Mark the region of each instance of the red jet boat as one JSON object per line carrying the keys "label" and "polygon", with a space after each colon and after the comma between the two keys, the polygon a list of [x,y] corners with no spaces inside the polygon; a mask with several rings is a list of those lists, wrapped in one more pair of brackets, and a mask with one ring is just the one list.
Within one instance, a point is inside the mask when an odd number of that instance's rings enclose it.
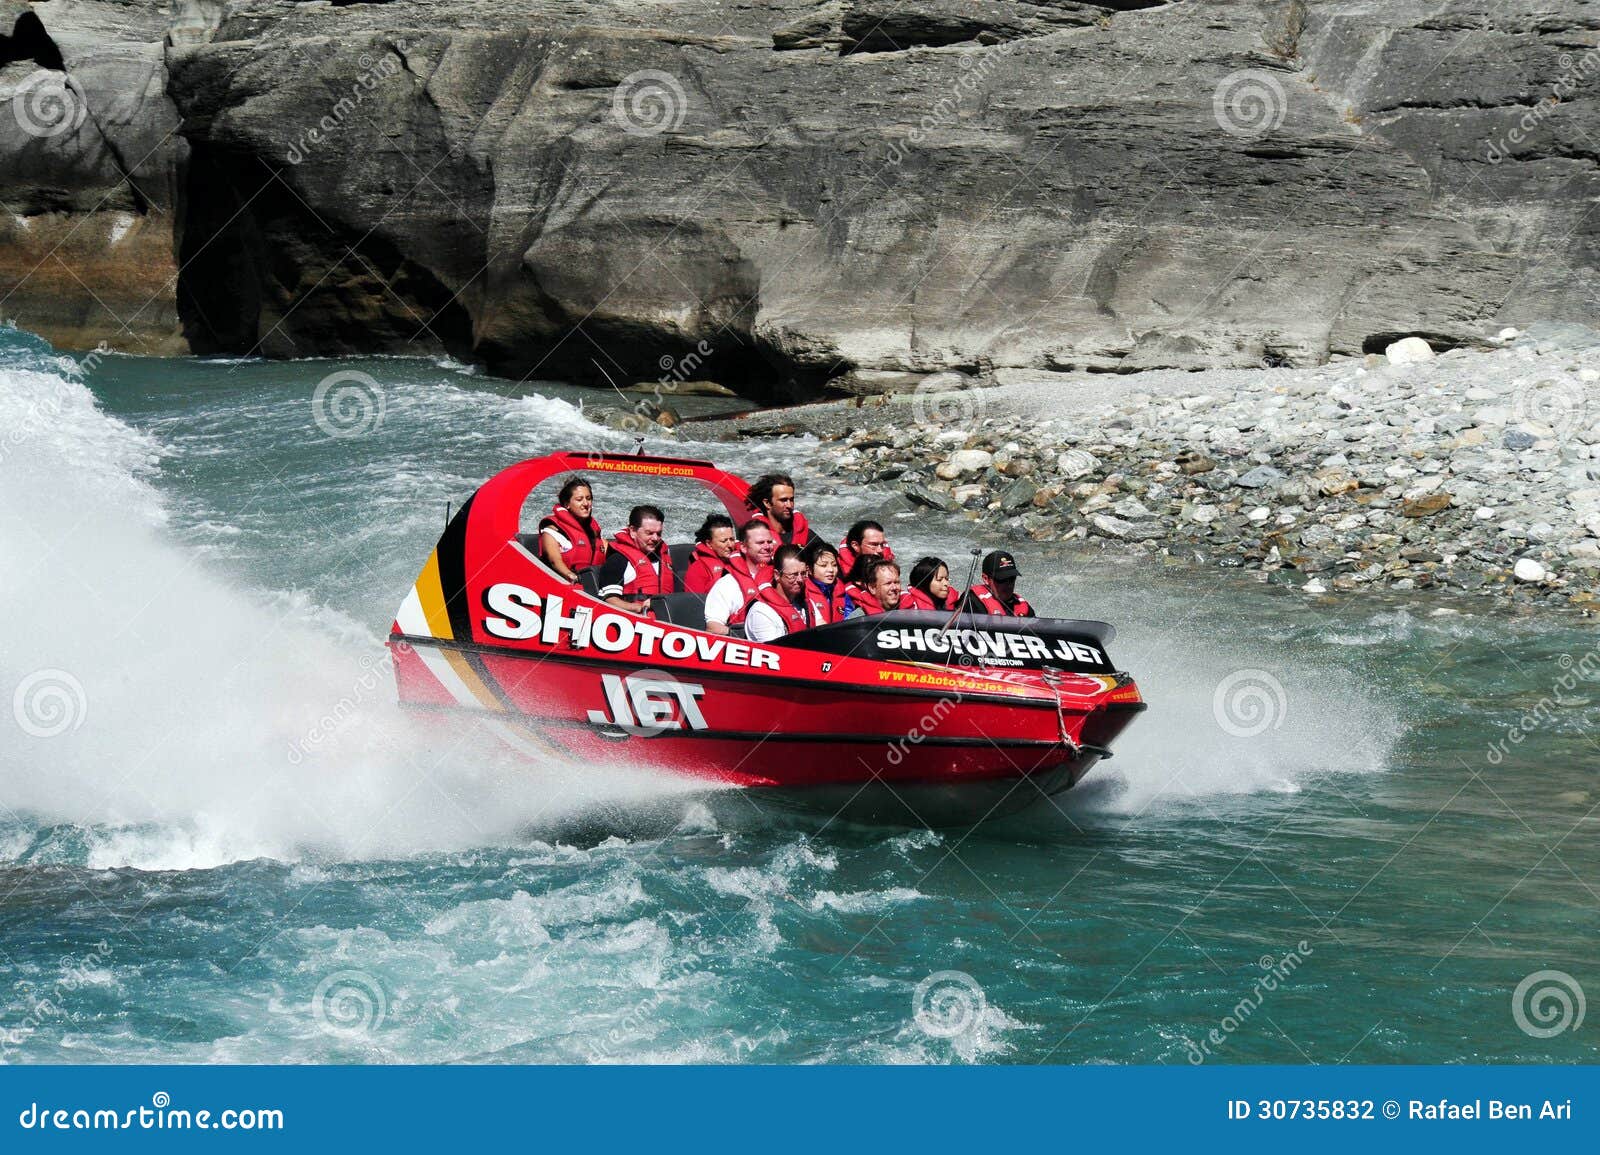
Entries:
{"label": "red jet boat", "polygon": [[[1115,669],[1107,651],[1114,629],[1103,622],[908,611],[847,620],[760,643],[706,632],[701,597],[681,592],[652,600],[653,620],[599,601],[594,584],[572,585],[542,563],[535,536],[520,533],[523,505],[539,483],[573,474],[699,483],[739,522],[748,517],[747,482],[704,461],[663,457],[559,453],[514,465],[491,478],[455,513],[396,617],[389,641],[401,702],[420,711],[468,712],[524,753],[655,767],[857,819],[936,825],[969,824],[1023,808],[1076,785],[1145,703],[1131,677]],[[673,546],[680,574],[690,547]]]}

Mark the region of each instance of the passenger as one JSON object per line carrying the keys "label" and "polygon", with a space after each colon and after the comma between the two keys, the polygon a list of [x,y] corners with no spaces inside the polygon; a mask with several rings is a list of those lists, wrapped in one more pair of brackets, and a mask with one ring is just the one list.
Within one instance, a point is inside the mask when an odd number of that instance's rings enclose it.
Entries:
{"label": "passenger", "polygon": [[593,517],[593,497],[591,484],[583,476],[574,475],[565,480],[551,514],[540,521],[539,545],[543,560],[559,575],[570,582],[577,583],[579,571],[600,565],[606,557],[606,545],[599,522]]}
{"label": "passenger", "polygon": [[774,576],[772,583],[762,587],[744,608],[746,636],[753,641],[768,641],[819,623],[813,620],[806,588],[810,573],[798,546],[788,543],[775,552],[773,564]]}
{"label": "passenger", "polygon": [[856,603],[848,616],[852,617],[881,614],[898,608],[901,598],[900,570],[897,563],[885,558],[878,558],[868,563],[865,584],[851,589],[849,595]]}
{"label": "passenger", "polygon": [[674,579],[669,554],[663,542],[664,514],[657,506],[640,504],[630,511],[628,528],[617,533],[611,543],[612,547],[598,574],[599,596],[609,604],[636,614],[649,615],[650,597],[674,593]]}
{"label": "passenger", "polygon": [[983,578],[968,591],[961,604],[962,611],[967,613],[1033,617],[1035,613],[1029,603],[1015,593],[1015,584],[1019,571],[1012,555],[1002,549],[990,553],[984,558],[981,567]]}
{"label": "passenger", "polygon": [[839,556],[841,571],[848,576],[853,574],[859,560],[864,557],[881,557],[894,561],[893,549],[888,546],[883,528],[878,522],[863,519],[851,526],[839,548]]}
{"label": "passenger", "polygon": [[842,619],[842,615],[836,612],[835,597],[843,594],[843,584],[839,579],[839,566],[837,549],[819,538],[805,552],[804,559],[808,564],[810,572],[806,585],[806,596],[811,609],[812,624],[817,625],[825,624]]}
{"label": "passenger", "polygon": [[727,635],[733,626],[743,624],[744,608],[763,586],[772,581],[771,561],[778,546],[777,540],[765,522],[751,519],[740,528],[741,549],[727,559],[728,572],[714,584],[706,597],[705,610],[708,632]]}
{"label": "passenger", "polygon": [[687,591],[705,596],[719,579],[728,572],[727,560],[737,549],[737,534],[732,518],[724,514],[713,514],[707,517],[695,534],[696,545],[685,573],[684,586]]}
{"label": "passenger", "polygon": [[898,609],[906,610],[917,609],[930,611],[939,610],[950,612],[955,610],[961,600],[949,579],[949,569],[945,562],[935,557],[923,557],[912,567],[907,588],[903,591]]}
{"label": "passenger", "polygon": [[755,512],[755,519],[764,522],[779,539],[780,544],[794,544],[805,550],[818,539],[818,535],[810,527],[805,515],[795,507],[795,487],[792,478],[787,474],[776,473],[763,476],[751,485],[746,501]]}

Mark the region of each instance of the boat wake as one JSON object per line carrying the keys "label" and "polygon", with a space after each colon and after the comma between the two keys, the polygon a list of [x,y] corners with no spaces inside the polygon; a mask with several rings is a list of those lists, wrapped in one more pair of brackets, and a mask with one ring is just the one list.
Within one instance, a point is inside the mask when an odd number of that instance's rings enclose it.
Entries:
{"label": "boat wake", "polygon": [[458,728],[446,733],[400,713],[382,641],[361,625],[292,591],[272,601],[234,588],[168,539],[162,500],[152,481],[164,451],[154,439],[102,412],[70,362],[8,330],[0,340],[0,562],[0,580],[15,611],[0,649],[0,722],[10,733],[0,748],[0,860],[191,870],[249,858],[381,857],[521,840],[531,827],[572,823],[594,808],[675,798],[685,787],[623,768],[512,764],[491,740]]}

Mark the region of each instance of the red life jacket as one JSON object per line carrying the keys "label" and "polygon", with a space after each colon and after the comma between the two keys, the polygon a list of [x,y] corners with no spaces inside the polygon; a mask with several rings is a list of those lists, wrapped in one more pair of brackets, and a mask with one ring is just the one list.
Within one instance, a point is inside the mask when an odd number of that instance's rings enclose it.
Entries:
{"label": "red life jacket", "polygon": [[808,545],[813,535],[807,519],[803,513],[797,509],[792,513],[791,532],[787,535],[783,533],[777,520],[764,513],[756,513],[751,520],[760,522],[768,527],[781,544],[794,544],[803,548]]}
{"label": "red life jacket", "polygon": [[702,543],[695,546],[685,573],[684,586],[688,592],[705,595],[716,582],[729,571],[727,563],[724,559],[716,554],[709,544]]}
{"label": "red life jacket", "polygon": [[739,624],[743,622],[748,603],[754,598],[764,586],[770,586],[773,579],[773,568],[769,565],[752,568],[748,558],[741,554],[730,555],[726,564],[728,573],[735,577],[738,582],[746,602],[729,620],[729,625]]}
{"label": "red life jacket", "polygon": [[550,527],[557,529],[570,544],[560,555],[564,564],[575,572],[600,564],[604,557],[606,546],[599,523],[593,516],[581,521],[564,506],[556,505],[550,515],[539,522],[540,533]]}
{"label": "red life jacket", "polygon": [[847,587],[847,592],[851,601],[868,615],[876,615],[886,612],[883,606],[875,596],[860,586],[852,584]]}
{"label": "red life jacket", "polygon": [[[808,577],[805,592],[809,615],[814,625],[821,625],[840,620],[840,616],[836,611],[837,604],[835,596],[826,591],[812,578]],[[842,584],[837,581],[833,584],[835,593],[839,592]]]}
{"label": "red life jacket", "polygon": [[1016,597],[1009,608],[1000,600],[986,582],[980,582],[970,587],[969,594],[980,603],[986,613],[993,615],[1028,617],[1036,616],[1030,604],[1020,596]]}
{"label": "red life jacket", "polygon": [[625,556],[632,565],[634,577],[624,585],[622,597],[634,599],[674,593],[674,577],[666,544],[662,542],[655,560],[638,547],[626,530],[621,530],[609,543]]}
{"label": "red life jacket", "polygon": [[749,598],[739,612],[739,621],[745,620],[752,606],[759,602],[764,603],[775,610],[783,621],[789,633],[808,628],[811,624],[808,602],[796,607],[774,586],[768,585],[762,587],[754,597]]}
{"label": "red life jacket", "polygon": [[[858,559],[857,552],[841,541],[838,550],[841,578],[852,572]],[[894,560],[894,554],[892,549],[886,542],[880,556],[886,560]]]}
{"label": "red life jacket", "polygon": [[903,590],[898,609],[907,610],[918,610],[935,611],[937,607],[929,594],[917,587],[909,587]]}

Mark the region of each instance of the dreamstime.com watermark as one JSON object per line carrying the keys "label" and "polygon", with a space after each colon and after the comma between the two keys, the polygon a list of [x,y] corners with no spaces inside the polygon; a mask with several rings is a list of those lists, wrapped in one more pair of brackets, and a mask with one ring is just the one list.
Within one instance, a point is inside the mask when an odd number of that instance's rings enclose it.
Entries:
{"label": "dreamstime.com watermark", "polygon": [[1555,439],[1565,440],[1588,426],[1588,392],[1583,383],[1566,377],[1542,379],[1517,387],[1512,394],[1512,413],[1517,422],[1546,426]]}
{"label": "dreamstime.com watermark", "polygon": [[[962,695],[958,692],[951,695],[941,696],[917,721],[903,736],[889,743],[885,759],[892,766],[898,767],[910,752],[910,748],[919,745],[936,730],[939,725],[962,701]],[[960,661],[963,666],[971,666],[972,658],[963,655]]]}
{"label": "dreamstime.com watermark", "polygon": [[1570,693],[1600,674],[1600,646],[1586,651],[1576,660],[1569,654],[1561,654],[1555,661],[1565,671],[1552,682],[1551,690],[1510,725],[1503,736],[1488,744],[1485,756],[1490,765],[1499,766],[1515,746],[1519,746],[1527,737],[1554,721],[1562,693]]}
{"label": "dreamstime.com watermark", "polygon": [[0,462],[4,461],[11,451],[45,430],[52,428],[63,411],[64,405],[60,396],[53,396],[35,402],[29,406],[22,418],[12,423],[0,439]]}
{"label": "dreamstime.com watermark", "polygon": [[639,136],[652,136],[680,129],[687,114],[689,101],[686,92],[676,77],[660,70],[646,69],[633,72],[624,77],[613,90],[611,111],[614,122],[627,134]]}
{"label": "dreamstime.com watermark", "polygon": [[978,52],[963,54],[958,61],[961,74],[931,106],[915,125],[889,144],[888,163],[897,166],[903,163],[912,148],[919,146],[937,131],[950,128],[958,123],[963,108],[997,67],[1014,51],[1014,42],[1005,41]]}
{"label": "dreamstime.com watermark", "polygon": [[[65,407],[65,399],[59,393],[33,402],[19,420],[14,420],[0,437],[0,463],[5,460],[10,451],[56,424]],[[63,358],[62,363],[67,366],[70,374],[79,377],[86,377],[98,370],[102,361],[112,350],[102,341],[97,347],[75,362]]]}
{"label": "dreamstime.com watermark", "polygon": [[55,668],[45,668],[30,673],[17,684],[12,697],[12,712],[17,725],[30,737],[48,739],[79,729],[87,721],[88,699],[83,683],[69,671]]}
{"label": "dreamstime.com watermark", "polygon": [[365,52],[358,59],[361,70],[347,92],[311,127],[301,131],[284,156],[290,165],[297,166],[309,155],[332,137],[377,88],[379,84],[405,70],[403,55],[410,47],[406,41],[399,40],[376,61]]}
{"label": "dreamstime.com watermark", "polygon": [[1581,1027],[1586,1013],[1585,993],[1579,981],[1568,973],[1557,970],[1541,970],[1527,975],[1518,985],[1512,995],[1512,1017],[1518,1028],[1531,1037],[1543,1039],[1551,1038]]}
{"label": "dreamstime.com watermark", "polygon": [[676,396],[684,382],[694,379],[699,370],[714,353],[714,349],[707,340],[702,339],[688,352],[680,356],[663,353],[656,362],[662,373],[652,384],[649,396],[639,398],[622,420],[623,432],[642,433],[651,431],[660,432],[660,426],[656,419],[664,410],[668,398]]}
{"label": "dreamstime.com watermark", "polygon": [[311,1009],[314,1018],[334,1033],[347,1037],[370,1036],[381,1027],[388,1014],[389,1000],[386,989],[378,978],[364,971],[342,970],[323,977],[313,993]]}
{"label": "dreamstime.com watermark", "polygon": [[331,737],[351,718],[364,703],[377,696],[388,696],[396,653],[410,653],[407,643],[396,642],[392,648],[386,648],[381,656],[363,655],[358,662],[362,670],[349,693],[344,696],[326,713],[321,716],[304,735],[290,746],[287,757],[291,765],[300,765],[314,750]]}
{"label": "dreamstime.com watermark", "polygon": [[1525,112],[1515,125],[1489,144],[1486,155],[1490,163],[1497,165],[1509,156],[1514,148],[1522,143],[1575,92],[1579,85],[1600,70],[1600,47],[1595,47],[1575,58],[1569,53],[1562,53],[1558,58],[1559,76],[1546,96]]}
{"label": "dreamstime.com watermark", "polygon": [[[635,1045],[646,1035],[668,1001],[675,983],[690,974],[690,969],[685,961],[672,964],[649,993],[628,1006],[620,1018],[602,1036],[586,1038],[583,1043],[589,1062],[598,1064],[626,1061]],[[732,1039],[733,1059],[741,1060],[754,1056],[770,1045],[787,1040],[788,1034],[780,1028],[774,1028],[759,1036],[739,1036]]]}
{"label": "dreamstime.com watermark", "polygon": [[973,1033],[981,1024],[988,1003],[983,987],[969,974],[960,971],[946,970],[930,974],[919,983],[913,993],[913,1020],[918,1029],[931,1037],[952,1039]]}
{"label": "dreamstime.com watermark", "polygon": [[1288,103],[1284,88],[1274,74],[1259,70],[1237,70],[1223,77],[1213,92],[1213,115],[1218,126],[1229,135],[1249,139],[1260,137],[1280,127],[1285,119]]}
{"label": "dreamstime.com watermark", "polygon": [[20,1047],[46,1023],[66,1016],[66,996],[94,981],[93,973],[111,958],[112,948],[106,940],[95,943],[90,951],[81,956],[65,956],[60,959],[60,976],[46,993],[35,996],[30,982],[19,982],[17,986],[31,1002],[24,1017],[15,1023],[0,1023],[0,1062],[7,1062],[15,1049]]}
{"label": "dreamstime.com watermark", "polygon": [[1186,1037],[1183,1043],[1188,1050],[1187,1059],[1193,1066],[1202,1064],[1227,1042],[1230,1037],[1248,1022],[1251,1017],[1263,1004],[1268,996],[1286,983],[1313,952],[1312,946],[1305,940],[1300,940],[1294,949],[1276,959],[1269,955],[1262,956],[1258,963],[1264,974],[1254,980],[1250,992],[1240,999],[1215,1027],[1211,1028],[1198,1045]]}
{"label": "dreamstime.com watermark", "polygon": [[313,390],[312,413],[314,423],[327,437],[339,440],[352,439],[374,432],[382,426],[386,411],[386,395],[382,386],[370,375],[357,370],[341,370],[324,377]]}
{"label": "dreamstime.com watermark", "polygon": [[976,382],[962,374],[954,372],[943,372],[930,375],[919,382],[912,394],[912,415],[915,425],[948,427],[976,432],[984,425],[987,409],[987,391]]}
{"label": "dreamstime.com watermark", "polygon": [[49,139],[76,131],[87,118],[88,105],[85,95],[75,79],[65,72],[52,69],[41,69],[28,75],[10,94],[13,116],[24,134],[40,139]]}
{"label": "dreamstime.com watermark", "polygon": [[1288,712],[1288,699],[1283,685],[1271,672],[1256,668],[1247,668],[1230,673],[1216,685],[1213,696],[1213,715],[1219,726],[1231,736],[1249,738],[1282,726]]}
{"label": "dreamstime.com watermark", "polygon": [[256,1107],[191,1110],[171,1107],[171,1096],[163,1090],[152,1094],[150,1105],[121,1110],[99,1107],[63,1107],[32,1102],[18,1114],[18,1125],[25,1130],[269,1130],[280,1131],[286,1128],[282,1109]]}

